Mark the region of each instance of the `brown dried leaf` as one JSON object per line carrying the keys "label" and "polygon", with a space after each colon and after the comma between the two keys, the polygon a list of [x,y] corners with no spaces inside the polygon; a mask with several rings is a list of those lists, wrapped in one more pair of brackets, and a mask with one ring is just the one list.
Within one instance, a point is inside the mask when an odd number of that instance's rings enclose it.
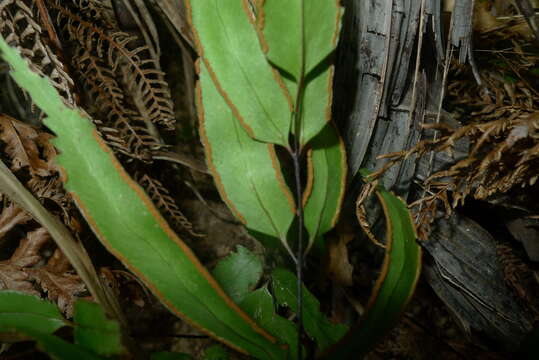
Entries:
{"label": "brown dried leaf", "polygon": [[339,231],[337,238],[332,238],[327,242],[328,252],[328,273],[331,279],[336,283],[342,286],[353,286],[353,267],[349,261],[348,256],[348,250],[347,245],[355,236],[354,232],[350,231]]}
{"label": "brown dried leaf", "polygon": [[40,228],[28,233],[26,238],[21,239],[18,247],[13,254],[10,259],[0,262],[0,289],[5,289],[16,290],[34,294],[38,294],[31,281],[27,268],[34,266],[40,262],[42,258],[39,252],[42,246],[51,238],[45,228]]}
{"label": "brown dried leaf", "polygon": [[38,131],[34,128],[13,118],[6,115],[0,115],[0,139],[7,144],[5,151],[12,159],[11,170],[16,171],[24,167],[29,167],[30,173],[42,176],[46,176],[51,175],[51,167],[47,162],[40,158],[40,153],[36,142],[38,141],[43,144],[43,138],[40,139]]}
{"label": "brown dried leaf", "polygon": [[56,11],[58,22],[70,40],[79,45],[89,53],[94,54],[103,59],[110,71],[116,75],[117,79],[121,79],[126,91],[130,93],[138,110],[145,120],[161,124],[171,129],[175,120],[170,90],[164,78],[164,73],[160,70],[158,59],[152,58],[148,46],[140,46],[140,39],[116,28],[111,24],[104,25],[96,18],[90,19],[74,5],[58,0],[48,0],[50,7]]}
{"label": "brown dried leaf", "polygon": [[11,202],[6,208],[5,206],[0,215],[0,240],[14,227],[19,224],[24,224],[33,218],[31,216],[17,205]]}
{"label": "brown dried leaf", "polygon": [[10,44],[18,48],[23,56],[29,59],[33,70],[41,75],[49,78],[54,86],[59,92],[67,104],[72,105],[75,103],[71,89],[73,85],[73,81],[67,73],[64,65],[49,46],[50,42],[40,24],[40,19],[34,0],[2,0],[0,3],[0,33],[6,40]]}
{"label": "brown dried leaf", "polygon": [[140,179],[139,182],[145,189],[148,194],[157,207],[162,211],[167,218],[180,227],[188,231],[191,235],[200,237],[202,235],[195,232],[192,225],[179,209],[174,200],[170,195],[169,191],[157,180],[152,178],[145,173]]}
{"label": "brown dried leaf", "polygon": [[73,316],[73,307],[78,295],[86,291],[86,287],[78,275],[65,272],[61,273],[57,273],[49,270],[48,266],[41,268],[27,270],[29,274],[41,287],[47,294],[48,299],[56,303],[61,311],[69,318]]}

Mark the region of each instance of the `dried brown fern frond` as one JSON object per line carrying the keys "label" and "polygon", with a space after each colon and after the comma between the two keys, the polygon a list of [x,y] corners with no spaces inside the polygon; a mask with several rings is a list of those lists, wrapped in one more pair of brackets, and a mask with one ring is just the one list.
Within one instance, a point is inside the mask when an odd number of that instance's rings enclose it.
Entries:
{"label": "dried brown fern frond", "polygon": [[416,219],[421,234],[426,235],[430,224],[438,215],[442,204],[446,214],[450,214],[453,208],[463,203],[468,196],[481,200],[489,200],[513,190],[527,187],[535,184],[539,176],[539,111],[529,113],[526,109],[510,106],[495,106],[474,114],[476,120],[470,124],[454,128],[445,124],[439,125],[434,124],[424,125],[429,129],[436,129],[439,133],[437,140],[423,140],[408,151],[384,155],[384,158],[389,159],[388,165],[376,173],[375,177],[381,176],[384,170],[414,154],[426,159],[430,153],[452,152],[456,143],[465,139],[470,142],[471,147],[464,157],[431,174],[426,174],[426,178],[417,184],[426,191],[411,207],[416,214]]}
{"label": "dried brown fern frond", "polygon": [[0,289],[7,289],[21,291],[37,295],[39,294],[32,282],[30,276],[25,269],[37,265],[42,259],[40,251],[46,242],[50,239],[47,235],[45,228],[39,229],[28,233],[26,237],[20,239],[18,246],[9,259],[0,262]]}
{"label": "dried brown fern frond", "polygon": [[0,141],[6,149],[5,154],[9,159],[8,165],[11,171],[21,175],[27,188],[41,201],[47,200],[58,206],[50,211],[61,217],[74,233],[81,231],[77,219],[78,213],[70,196],[63,188],[58,169],[53,161],[56,155],[56,150],[50,141],[52,135],[44,131],[15,119],[6,115],[0,114]]}
{"label": "dried brown fern frond", "polygon": [[72,273],[70,264],[57,248],[52,257],[47,260],[43,249],[50,240],[50,236],[45,228],[41,227],[29,232],[19,240],[18,246],[9,259],[0,262],[0,289],[6,289],[20,291],[39,296],[41,293],[45,293],[48,299],[58,304],[59,308],[67,317],[71,317],[73,312],[73,305],[76,299],[76,295],[83,293],[86,288],[80,277]]}
{"label": "dried brown fern frond", "polygon": [[156,205],[163,213],[164,215],[176,225],[190,233],[191,235],[200,237],[201,235],[195,232],[192,225],[183,214],[178,207],[168,191],[162,184],[162,183],[146,174],[143,174],[138,181],[145,190]]}
{"label": "dried brown fern frond", "polygon": [[17,47],[23,56],[30,60],[33,70],[42,75],[48,77],[59,92],[67,104],[73,106],[75,102],[72,91],[73,81],[66,71],[64,65],[58,58],[50,46],[45,32],[40,24],[40,17],[34,1],[26,0],[2,0],[0,3],[0,32],[10,45]]}
{"label": "dried brown fern frond", "polygon": [[513,248],[505,244],[499,244],[496,249],[497,259],[503,269],[504,279],[506,283],[522,301],[525,306],[529,307],[534,315],[535,319],[539,319],[539,305],[537,302],[537,294],[539,290],[539,284],[534,278],[533,270],[516,254]]}
{"label": "dried brown fern frond", "polygon": [[[0,213],[0,239],[4,237],[8,232],[12,230],[15,226],[25,224],[33,218],[30,215],[17,205],[13,203],[4,204],[2,211]],[[0,194],[0,198],[2,197]]]}
{"label": "dried brown fern frond", "polygon": [[30,268],[25,270],[38,286],[42,292],[46,293],[48,299],[56,303],[62,312],[69,318],[73,316],[73,307],[77,297],[86,291],[86,287],[79,276],[73,272],[70,263],[58,247],[47,261],[45,266]]}
{"label": "dried brown fern frond", "polygon": [[124,79],[125,89],[130,92],[138,109],[145,120],[171,128],[174,121],[173,108],[168,85],[164,79],[164,74],[159,69],[158,60],[148,56],[149,52],[146,46],[141,46],[138,37],[103,25],[84,18],[82,12],[74,10],[59,0],[46,0],[50,7],[55,10],[58,22],[70,40],[76,43],[90,53],[103,60],[114,74],[116,79]]}
{"label": "dried brown fern frond", "polygon": [[104,126],[116,129],[122,140],[124,146],[116,148],[121,152],[129,156],[142,160],[151,160],[150,150],[157,149],[162,146],[155,137],[148,132],[144,122],[136,111],[132,109],[124,102],[125,95],[115,78],[113,73],[102,60],[93,55],[84,48],[79,48],[76,54],[75,60],[76,67],[91,99],[95,101],[96,112],[101,115],[101,119],[107,119]]}

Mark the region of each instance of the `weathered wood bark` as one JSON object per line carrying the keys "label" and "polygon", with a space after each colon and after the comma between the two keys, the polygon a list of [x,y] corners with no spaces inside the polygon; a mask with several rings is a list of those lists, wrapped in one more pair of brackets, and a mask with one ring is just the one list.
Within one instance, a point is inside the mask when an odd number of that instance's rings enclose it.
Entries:
{"label": "weathered wood bark", "polygon": [[[421,131],[421,124],[426,122],[444,121],[454,127],[458,125],[447,112],[441,111],[440,102],[443,95],[443,66],[447,53],[444,42],[444,35],[447,31],[449,46],[460,47],[459,60],[474,65],[472,54],[472,36],[473,0],[456,0],[450,25],[444,23],[440,0],[367,0],[363,1],[345,0],[346,9],[340,46],[338,50],[335,83],[334,117],[342,128],[349,156],[349,167],[352,185],[356,185],[359,181],[352,181],[359,168],[379,169],[388,161],[377,157],[384,154],[411,149],[419,140],[433,137],[433,131]],[[463,326],[484,332],[513,350],[531,326],[525,311],[518,303],[506,285],[496,262],[495,241],[488,232],[472,221],[456,213],[448,220],[441,217],[435,222],[431,241],[423,244],[431,259],[424,267],[427,280]],[[404,197],[416,198],[424,195],[420,187],[414,187],[414,182],[422,183],[433,172],[446,169],[457,160],[467,156],[470,145],[468,139],[464,138],[455,143],[453,158],[446,153],[427,154],[420,159],[410,158],[384,172],[382,180],[384,185]],[[375,201],[367,201],[368,217],[379,240],[384,230],[381,211]],[[421,51],[419,67],[415,66],[417,51]],[[423,18],[421,22],[421,4],[425,5]],[[481,81],[476,71],[476,81]]]}

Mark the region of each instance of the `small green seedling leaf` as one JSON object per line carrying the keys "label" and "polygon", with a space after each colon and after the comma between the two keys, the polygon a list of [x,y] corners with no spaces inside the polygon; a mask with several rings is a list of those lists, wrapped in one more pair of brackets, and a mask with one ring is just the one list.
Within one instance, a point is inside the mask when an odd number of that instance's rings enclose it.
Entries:
{"label": "small green seedling leaf", "polygon": [[3,289],[0,293],[0,332],[7,332],[25,330],[29,329],[39,333],[50,334],[62,327],[68,325],[60,313],[56,305],[32,295]]}
{"label": "small green seedling leaf", "polygon": [[247,294],[251,291],[261,278],[263,270],[263,265],[260,257],[252,253],[245,247],[238,244],[237,251],[220,261],[215,268],[212,273],[214,277],[220,284],[228,295],[238,304],[242,301]]}
{"label": "small green seedling leaf", "polygon": [[203,360],[227,360],[229,359],[229,355],[227,349],[218,344],[215,344],[205,349]]}
{"label": "small green seedling leaf", "polygon": [[[248,136],[217,91],[204,64],[200,63],[200,79],[198,85],[199,93],[200,133],[203,141],[208,166],[213,176],[221,196],[238,219],[244,223],[249,230],[280,240],[285,247],[290,251],[286,240],[287,233],[295,215],[295,205],[292,193],[285,183],[273,146],[256,141]],[[200,99],[200,90],[204,96]]]}
{"label": "small green seedling leaf", "polygon": [[83,300],[78,300],[75,304],[74,321],[76,325],[74,332],[75,342],[79,345],[97,354],[105,356],[115,355],[119,355],[127,351],[122,344],[121,339],[121,333],[119,324],[115,321],[107,319],[102,309],[98,304]]}
{"label": "small green seedling leaf", "polygon": [[[303,324],[306,332],[309,336],[317,341],[320,350],[324,350],[339,340],[344,336],[348,329],[345,325],[332,323],[320,310],[320,303],[312,293],[303,286]],[[272,276],[273,291],[276,300],[279,305],[288,307],[293,311],[297,312],[297,295],[296,291],[297,277],[286,269],[278,268],[273,271]]]}
{"label": "small green seedling leaf", "polygon": [[150,354],[150,360],[192,360],[194,359],[191,355],[183,353],[167,352],[157,352]]}
{"label": "small green seedling leaf", "polygon": [[313,140],[307,154],[308,173],[307,186],[304,196],[304,223],[309,235],[308,250],[315,244],[316,253],[322,254],[325,248],[322,235],[334,227],[338,218],[345,189],[346,173],[346,155],[344,145],[333,125],[327,125]]}
{"label": "small green seedling leaf", "polygon": [[53,359],[60,360],[104,360],[107,358],[96,355],[79,346],[70,343],[58,337],[48,334],[32,330],[24,330],[25,335],[29,336],[37,342],[39,348]]}
{"label": "small green seedling leaf", "polygon": [[[339,344],[335,345],[325,358],[330,359],[357,359],[364,355],[394,327],[412,296],[414,292],[421,270],[421,247],[417,244],[414,224],[405,202],[380,186],[376,187],[376,194],[383,207],[387,226],[386,253],[381,274],[377,280],[372,294],[367,305],[366,313],[355,328],[348,333]],[[365,170],[359,172],[365,177],[370,173]]]}
{"label": "small green seedling leaf", "polygon": [[[291,121],[291,102],[286,97],[282,82],[279,77],[268,63],[260,46],[247,0],[188,0],[186,3],[199,54],[203,60],[220,94],[251,137],[258,140],[288,147],[288,137]],[[206,96],[205,88],[202,96]]]}
{"label": "small green seedling leaf", "polygon": [[257,22],[262,46],[267,53],[268,60],[280,70],[291,97],[295,103],[298,96],[298,86],[302,77],[304,89],[301,95],[302,99],[300,141],[302,146],[306,144],[321,131],[330,120],[331,113],[333,69],[330,56],[336,47],[340,25],[342,10],[337,0],[274,0],[263,2],[263,6],[258,6]]}
{"label": "small green seedling leaf", "polygon": [[215,338],[240,351],[262,359],[282,359],[283,350],[275,344],[276,339],[265,332],[230,299],[183,241],[174,233],[145,192],[128,174],[99,135],[88,116],[77,109],[72,109],[66,106],[57,92],[48,80],[31,71],[25,60],[0,37],[0,54],[12,67],[11,75],[18,84],[29,93],[34,103],[48,115],[44,122],[57,136],[54,143],[61,153],[55,160],[62,172],[66,188],[70,193],[87,221],[99,239],[109,251],[123,262],[126,267],[136,274],[171,311],[195,324]]}
{"label": "small green seedling leaf", "polygon": [[297,359],[297,328],[295,324],[288,320],[276,314],[272,295],[271,295],[268,290],[265,286],[248,294],[241,303],[240,307],[256,320],[262,327],[275,336],[283,343],[288,344],[289,350],[289,359]]}

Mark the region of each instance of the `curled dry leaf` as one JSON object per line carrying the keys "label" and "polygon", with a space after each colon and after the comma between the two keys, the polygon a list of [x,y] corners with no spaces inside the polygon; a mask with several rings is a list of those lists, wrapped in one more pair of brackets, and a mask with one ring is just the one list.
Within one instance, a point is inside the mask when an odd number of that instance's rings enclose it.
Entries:
{"label": "curled dry leaf", "polygon": [[339,226],[339,232],[337,237],[330,239],[327,244],[329,261],[328,262],[328,273],[333,281],[342,286],[353,286],[353,267],[349,261],[347,244],[354,239],[355,235],[351,229],[344,228],[344,226]]}
{"label": "curled dry leaf", "polygon": [[43,227],[28,233],[26,237],[20,240],[19,245],[13,254],[10,259],[0,262],[0,289],[16,290],[33,294],[39,294],[31,282],[31,278],[27,270],[31,267],[37,265],[42,259],[40,254],[40,250],[43,246],[50,238],[47,232]]}
{"label": "curled dry leaf", "polygon": [[47,293],[48,299],[56,303],[62,312],[69,318],[73,316],[73,308],[76,296],[84,292],[86,288],[79,276],[70,272],[71,267],[68,260],[58,248],[48,262],[46,266],[27,270],[32,279],[36,281],[43,291]]}
{"label": "curled dry leaf", "polygon": [[50,156],[54,151],[48,140],[49,136],[44,133],[40,133],[34,128],[6,115],[0,115],[0,139],[6,144],[5,153],[12,159],[11,170],[16,171],[24,167],[28,167],[31,173],[40,176],[47,176],[51,174],[51,164],[40,157],[40,152],[38,144],[45,149],[45,154]]}
{"label": "curled dry leaf", "polygon": [[14,227],[19,224],[24,224],[31,220],[31,216],[17,205],[11,202],[8,206],[4,207],[0,215],[0,239],[4,238],[5,235]]}

